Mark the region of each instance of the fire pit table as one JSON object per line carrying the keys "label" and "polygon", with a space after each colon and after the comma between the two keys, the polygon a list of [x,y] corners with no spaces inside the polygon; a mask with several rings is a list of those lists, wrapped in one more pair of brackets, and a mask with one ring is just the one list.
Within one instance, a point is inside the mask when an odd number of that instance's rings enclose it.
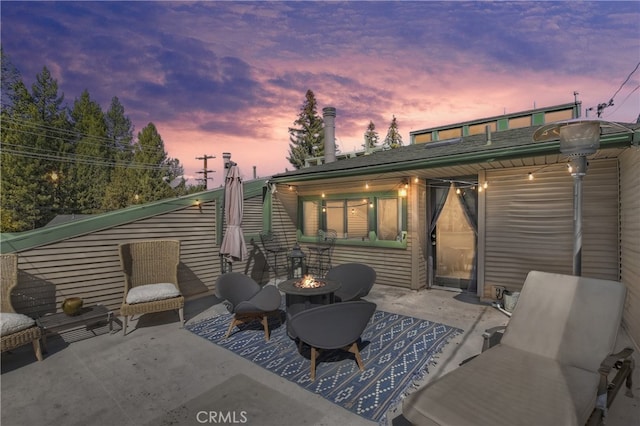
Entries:
{"label": "fire pit table", "polygon": [[[329,280],[322,278],[315,278],[307,276],[307,277],[290,279],[278,284],[278,289],[286,294],[286,305],[288,309],[294,305],[304,304],[305,308],[314,305],[329,304],[334,302],[334,292],[341,288],[341,282]],[[310,285],[305,288],[304,282],[305,278]]]}

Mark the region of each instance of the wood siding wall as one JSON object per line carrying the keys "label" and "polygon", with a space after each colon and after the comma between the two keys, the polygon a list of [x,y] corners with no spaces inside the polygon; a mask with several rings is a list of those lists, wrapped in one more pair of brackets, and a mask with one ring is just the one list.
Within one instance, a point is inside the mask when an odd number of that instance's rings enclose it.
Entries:
{"label": "wood siding wall", "polygon": [[[73,296],[82,297],[87,305],[102,304],[115,311],[119,309],[123,296],[123,281],[118,252],[118,244],[129,241],[161,238],[181,240],[181,260],[179,268],[179,282],[181,290],[186,297],[214,290],[215,282],[221,271],[221,264],[216,236],[216,201],[202,203],[202,211],[194,206],[84,235],[17,253],[19,257],[19,285],[13,296],[14,307],[19,311],[36,317],[45,313],[60,311],[60,305],[65,298]],[[243,228],[245,235],[260,234],[262,227],[262,196],[245,200]],[[234,271],[244,272],[253,266],[253,259],[248,262],[234,267]],[[257,272],[250,269],[252,275]],[[252,245],[247,241],[250,250]]]}
{"label": "wood siding wall", "polygon": [[624,322],[629,334],[636,346],[640,348],[640,151],[636,148],[629,148],[620,156],[620,182],[621,204],[621,281],[626,285],[628,290],[624,315]]}
{"label": "wood siding wall", "polygon": [[[514,168],[486,171],[489,186],[485,194],[485,256],[483,297],[491,298],[491,285],[500,285],[512,290],[520,290],[528,271],[535,270],[571,274],[573,261],[573,180],[563,163],[546,167],[536,172],[534,181],[527,180],[529,168]],[[591,161],[583,186],[583,242],[582,275],[591,277],[618,280],[619,270],[618,171],[617,160]]]}

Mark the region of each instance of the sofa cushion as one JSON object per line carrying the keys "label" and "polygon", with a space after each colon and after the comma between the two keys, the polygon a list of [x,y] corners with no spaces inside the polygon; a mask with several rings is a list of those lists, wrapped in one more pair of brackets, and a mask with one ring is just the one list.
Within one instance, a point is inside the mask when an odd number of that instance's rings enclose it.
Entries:
{"label": "sofa cushion", "polygon": [[430,425],[464,425],[511,426],[516,424],[521,426],[556,425],[584,425],[594,407],[599,375],[582,369],[562,365],[555,360],[502,345],[498,345],[432,383],[409,395],[404,402],[403,414],[412,424]]}
{"label": "sofa cushion", "polygon": [[15,333],[26,329],[31,327],[35,325],[35,320],[23,314],[13,313],[0,313],[1,335],[3,336]]}
{"label": "sofa cushion", "polygon": [[171,283],[160,283],[156,284],[149,284],[135,287],[129,290],[126,297],[126,303],[131,304],[162,300],[180,296],[181,294],[175,285]]}

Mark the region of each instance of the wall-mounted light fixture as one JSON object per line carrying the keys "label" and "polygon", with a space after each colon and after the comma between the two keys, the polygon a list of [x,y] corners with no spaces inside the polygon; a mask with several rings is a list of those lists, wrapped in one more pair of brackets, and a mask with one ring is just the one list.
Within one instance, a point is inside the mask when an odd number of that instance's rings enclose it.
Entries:
{"label": "wall-mounted light fixture", "polygon": [[403,179],[398,190],[398,196],[401,197],[406,197],[408,193],[409,184],[407,178]]}
{"label": "wall-mounted light fixture", "polygon": [[196,205],[201,213],[202,213],[202,204],[200,200],[198,199],[196,199],[195,202],[195,207]]}

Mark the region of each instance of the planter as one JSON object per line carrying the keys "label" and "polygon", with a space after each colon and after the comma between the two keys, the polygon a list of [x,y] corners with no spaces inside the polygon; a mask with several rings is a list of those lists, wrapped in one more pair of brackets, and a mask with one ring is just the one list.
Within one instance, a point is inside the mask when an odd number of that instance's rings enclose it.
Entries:
{"label": "planter", "polygon": [[78,297],[72,297],[64,300],[61,306],[64,313],[70,316],[76,315],[80,313],[83,305],[83,300]]}

